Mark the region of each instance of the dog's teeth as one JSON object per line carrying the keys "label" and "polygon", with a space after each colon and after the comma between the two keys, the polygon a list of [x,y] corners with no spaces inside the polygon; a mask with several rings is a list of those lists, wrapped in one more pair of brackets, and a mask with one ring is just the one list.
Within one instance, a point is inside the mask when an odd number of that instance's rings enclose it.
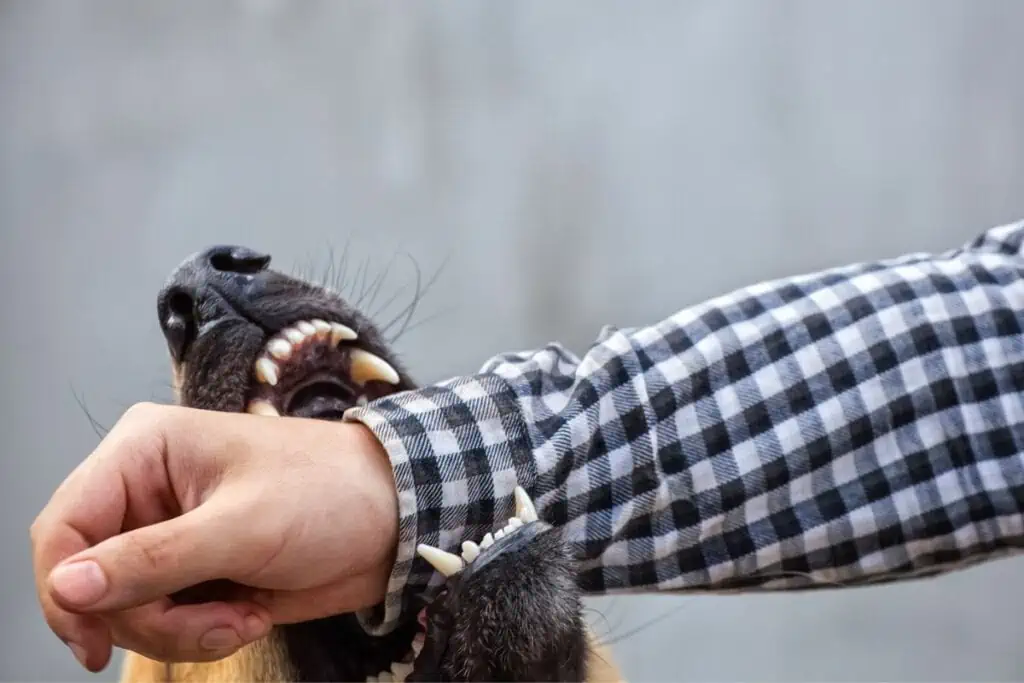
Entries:
{"label": "dog's teeth", "polygon": [[489,547],[494,543],[494,535],[491,533],[487,533],[483,538],[479,545],[481,549]]}
{"label": "dog's teeth", "polygon": [[305,339],[305,335],[296,328],[287,328],[282,330],[282,334],[294,345],[301,344]]}
{"label": "dog's teeth", "polygon": [[357,335],[355,331],[348,327],[339,323],[330,323],[331,335],[331,344],[337,346],[341,341],[346,340],[350,341],[357,339]]}
{"label": "dog's teeth", "polygon": [[356,401],[356,405],[362,407],[368,405],[368,398],[364,395],[360,395]]}
{"label": "dog's teeth", "polygon": [[267,351],[274,357],[280,360],[286,360],[291,357],[292,347],[290,343],[284,339],[275,339],[267,344]]}
{"label": "dog's teeth", "polygon": [[393,662],[392,665],[391,670],[396,682],[404,682],[408,675],[412,672],[414,667],[411,663]]}
{"label": "dog's teeth", "polygon": [[261,400],[252,400],[247,407],[247,412],[251,414],[269,416],[280,417],[279,413],[275,407],[267,401]]}
{"label": "dog's teeth", "polygon": [[494,534],[494,539],[495,541],[499,540],[504,537],[506,533],[505,529],[501,529]]}
{"label": "dog's teeth", "polygon": [[511,517],[508,522],[506,528],[512,530],[518,529],[518,528],[523,526],[524,522],[518,517]]}
{"label": "dog's teeth", "polygon": [[477,544],[471,541],[465,541],[462,545],[462,557],[467,563],[471,563],[479,556],[480,548]]}
{"label": "dog's teeth", "polygon": [[255,365],[255,372],[257,380],[274,387],[278,381],[278,368],[276,364],[268,358],[260,358]]}
{"label": "dog's teeth", "polygon": [[516,516],[526,523],[534,522],[538,520],[538,516],[534,504],[525,490],[521,487],[517,486],[514,491],[516,507]]}
{"label": "dog's teeth", "polygon": [[313,319],[311,322],[315,330],[316,335],[318,339],[325,339],[331,332],[331,325],[325,321],[320,319]]}
{"label": "dog's teeth", "polygon": [[411,648],[413,652],[414,658],[419,656],[425,644],[425,634],[422,632],[417,632],[412,641]]}
{"label": "dog's teeth", "polygon": [[380,673],[376,679],[381,683],[393,683],[394,679],[393,675],[389,671],[385,671]]}
{"label": "dog's teeth", "polygon": [[400,380],[399,375],[390,364],[377,356],[362,349],[352,349],[350,360],[350,372],[352,380],[362,385],[372,380],[379,380],[395,385],[399,384]]}
{"label": "dog's teeth", "polygon": [[306,337],[310,337],[315,336],[317,330],[314,325],[310,322],[302,321],[296,324],[297,329]]}
{"label": "dog's teeth", "polygon": [[455,555],[426,544],[419,544],[417,547],[417,553],[441,573],[448,577],[456,574],[462,570],[464,566],[463,561],[459,556]]}

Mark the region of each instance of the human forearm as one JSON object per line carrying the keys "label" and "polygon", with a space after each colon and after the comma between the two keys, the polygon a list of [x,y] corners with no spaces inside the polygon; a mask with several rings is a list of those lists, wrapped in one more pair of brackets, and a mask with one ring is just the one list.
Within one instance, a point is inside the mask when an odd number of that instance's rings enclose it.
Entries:
{"label": "human forearm", "polygon": [[581,582],[586,591],[784,588],[893,579],[992,556],[1021,542],[1024,359],[1021,237],[1024,224],[989,231],[966,250],[862,264],[749,287],[684,310],[648,328],[606,331],[581,359],[554,345],[533,353],[497,356],[474,376],[380,401],[351,415],[370,425],[393,459],[403,518],[398,561],[393,572],[387,619],[396,617],[402,591],[422,591],[432,575],[412,558],[416,542],[455,550],[463,540],[477,540],[512,509],[512,489],[520,483],[532,494],[542,517],[563,529],[581,558]]}

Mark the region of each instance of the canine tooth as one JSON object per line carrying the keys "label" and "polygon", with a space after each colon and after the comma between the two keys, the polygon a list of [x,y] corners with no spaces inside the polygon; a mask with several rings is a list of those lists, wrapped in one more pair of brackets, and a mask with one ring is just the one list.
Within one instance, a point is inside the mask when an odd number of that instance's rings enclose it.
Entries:
{"label": "canine tooth", "polygon": [[350,372],[353,380],[361,385],[371,380],[381,380],[397,386],[400,381],[398,374],[391,365],[374,354],[358,348],[352,350],[350,360]]}
{"label": "canine tooth", "polygon": [[319,339],[325,339],[331,332],[331,325],[325,321],[320,319],[313,319],[311,322]]}
{"label": "canine tooth", "polygon": [[537,521],[538,517],[536,509],[530,497],[522,487],[517,486],[514,491],[516,507],[516,516],[526,523]]}
{"label": "canine tooth", "polygon": [[459,557],[455,555],[426,544],[418,544],[417,551],[419,555],[430,563],[433,567],[446,576],[449,577],[458,573],[463,569],[464,565],[463,560]]}
{"label": "canine tooth", "polygon": [[278,381],[278,368],[276,364],[268,358],[260,358],[255,365],[255,373],[258,380],[271,386],[275,386]]}
{"label": "canine tooth", "polygon": [[339,343],[344,340],[348,340],[349,341],[357,339],[357,333],[349,327],[338,323],[330,323],[331,333],[331,343],[336,346]]}
{"label": "canine tooth", "polygon": [[316,330],[315,326],[311,323],[306,321],[300,321],[296,326],[298,330],[304,334],[304,336],[309,337],[316,335]]}
{"label": "canine tooth", "polygon": [[271,341],[267,344],[267,350],[271,355],[280,360],[286,360],[291,356],[292,350],[292,346],[287,340],[278,338]]}
{"label": "canine tooth", "polygon": [[301,344],[305,339],[305,335],[297,329],[293,328],[287,328],[282,331],[282,334],[293,344]]}
{"label": "canine tooth", "polygon": [[462,545],[462,557],[467,563],[471,563],[479,556],[480,548],[477,544],[471,541],[465,541]]}
{"label": "canine tooth", "polygon": [[279,413],[275,407],[267,401],[261,400],[252,400],[247,407],[247,412],[251,414],[278,417]]}
{"label": "canine tooth", "polygon": [[413,666],[411,663],[393,662],[391,669],[392,672],[396,681],[404,681],[413,670]]}
{"label": "canine tooth", "polygon": [[495,539],[493,533],[487,533],[483,538],[479,545],[480,545],[481,550],[491,546],[494,542]]}

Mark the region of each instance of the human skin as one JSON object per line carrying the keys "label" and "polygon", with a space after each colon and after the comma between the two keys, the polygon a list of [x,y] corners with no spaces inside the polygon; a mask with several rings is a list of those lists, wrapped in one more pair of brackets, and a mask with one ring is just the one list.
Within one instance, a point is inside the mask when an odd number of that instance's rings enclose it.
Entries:
{"label": "human skin", "polygon": [[[62,483],[30,527],[37,594],[48,625],[90,672],[106,668],[114,645],[165,661],[207,661],[222,658],[266,634],[274,624],[292,623],[370,607],[384,598],[398,542],[398,502],[393,474],[386,453],[367,428],[360,424],[218,412],[143,403],[129,409],[96,448]],[[169,595],[216,578],[238,584],[217,601],[178,605]]]}

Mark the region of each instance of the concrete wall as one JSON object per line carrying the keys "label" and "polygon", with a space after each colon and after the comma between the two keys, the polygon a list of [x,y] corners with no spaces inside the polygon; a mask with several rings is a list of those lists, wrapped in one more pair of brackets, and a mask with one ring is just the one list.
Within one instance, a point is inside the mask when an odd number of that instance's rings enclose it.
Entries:
{"label": "concrete wall", "polygon": [[[381,321],[408,302],[417,262],[427,277],[446,263],[399,346],[422,381],[474,370],[491,354],[558,339],[581,351],[603,324],[639,325],[720,292],[758,280],[863,259],[957,246],[988,226],[1024,217],[1024,80],[1020,76],[1024,4],[1013,0],[806,2],[657,1],[623,2],[410,3],[238,0],[175,2],[8,0],[0,4],[0,310],[3,348],[0,474],[0,679],[22,681],[89,680],[42,621],[33,592],[26,529],[57,483],[98,442],[73,393],[106,425],[135,400],[168,398],[164,353],[153,306],[156,289],[179,258],[211,242],[245,243],[271,252],[279,264],[325,268],[347,243],[353,264],[368,258],[372,274],[394,262],[378,304],[397,294]],[[593,601],[598,630],[617,641],[616,653],[632,681],[1012,680],[1024,677],[1021,563],[1009,561],[918,584],[807,596],[619,598]]]}

